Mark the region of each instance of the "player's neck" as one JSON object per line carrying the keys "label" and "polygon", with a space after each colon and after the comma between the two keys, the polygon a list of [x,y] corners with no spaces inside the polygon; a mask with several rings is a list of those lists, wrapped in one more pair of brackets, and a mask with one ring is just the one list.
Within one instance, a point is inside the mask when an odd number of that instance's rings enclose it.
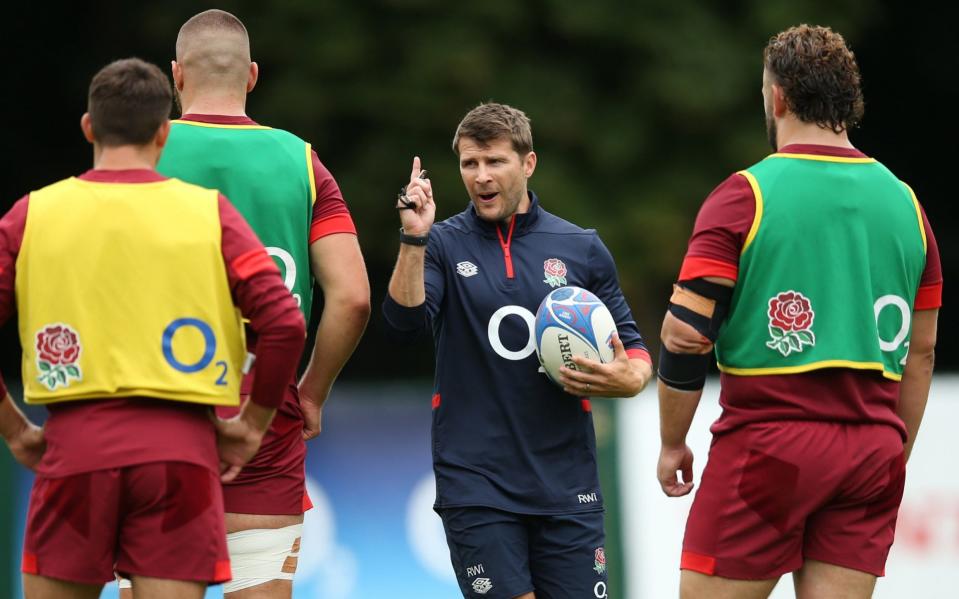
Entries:
{"label": "player's neck", "polygon": [[848,148],[854,147],[849,139],[847,131],[837,133],[830,129],[821,127],[812,123],[805,123],[793,118],[777,121],[777,145],[780,149],[786,146],[798,144],[832,146]]}
{"label": "player's neck", "polygon": [[106,147],[95,147],[93,169],[102,170],[138,170],[142,169],[151,170],[155,169],[161,151],[152,144],[148,146],[129,145]]}
{"label": "player's neck", "polygon": [[193,95],[183,94],[181,98],[183,114],[196,114],[246,117],[245,106],[246,94],[239,98],[232,94],[220,94],[206,93]]}

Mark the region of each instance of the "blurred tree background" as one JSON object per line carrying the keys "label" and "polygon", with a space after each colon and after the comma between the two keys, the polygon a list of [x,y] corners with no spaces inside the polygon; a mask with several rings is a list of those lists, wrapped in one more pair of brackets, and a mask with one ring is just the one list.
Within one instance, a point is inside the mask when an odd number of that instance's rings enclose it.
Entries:
{"label": "blurred tree background", "polygon": [[[770,35],[799,22],[829,25],[842,33],[858,55],[864,80],[867,116],[852,140],[862,150],[877,157],[915,188],[937,232],[949,292],[957,277],[956,220],[946,212],[952,156],[949,110],[959,98],[950,76],[958,70],[952,19],[940,11],[932,17],[916,3],[870,0],[637,1],[495,0],[462,4],[437,0],[388,0],[201,3],[169,0],[162,3],[103,2],[66,4],[22,3],[8,10],[4,46],[8,46],[5,93],[8,103],[7,166],[2,184],[4,209],[30,190],[90,168],[92,154],[78,130],[90,77],[109,60],[135,55],[168,68],[180,24],[198,11],[215,6],[235,13],[248,27],[261,76],[248,104],[248,115],[264,124],[288,129],[309,140],[339,182],[358,228],[373,288],[374,316],[362,344],[341,378],[430,377],[432,370],[431,343],[400,354],[384,344],[378,313],[397,249],[394,193],[408,176],[412,155],[420,155],[434,182],[439,220],[460,211],[467,201],[449,143],[457,122],[475,104],[489,99],[521,107],[531,118],[540,165],[531,182],[547,209],[581,225],[597,229],[617,259],[622,285],[642,330],[656,351],[661,317],[699,205],[712,188],[730,174],[768,154],[760,94],[761,51]],[[940,334],[939,369],[959,367],[956,345]],[[13,328],[6,326],[3,369],[17,373]],[[940,319],[943,334],[958,323],[946,309]]]}

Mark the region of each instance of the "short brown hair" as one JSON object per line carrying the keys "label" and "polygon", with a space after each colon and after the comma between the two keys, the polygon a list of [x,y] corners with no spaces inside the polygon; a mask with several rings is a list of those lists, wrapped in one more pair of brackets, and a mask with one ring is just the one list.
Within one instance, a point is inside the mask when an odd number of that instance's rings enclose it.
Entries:
{"label": "short brown hair", "polygon": [[853,53],[847,46],[843,37],[829,28],[802,24],[773,36],[764,50],[764,66],[783,90],[789,110],[804,122],[813,123],[838,133],[857,125],[863,116],[864,106],[859,69]]}
{"label": "short brown hair", "polygon": [[100,144],[106,146],[143,145],[149,142],[170,115],[172,100],[171,84],[166,75],[155,65],[136,58],[128,58],[115,61],[102,68],[93,78],[89,87],[88,106],[94,139]]}
{"label": "short brown hair", "polygon": [[521,156],[528,154],[533,148],[530,120],[523,111],[504,104],[494,103],[483,103],[473,109],[462,119],[455,132],[452,144],[452,150],[459,155],[458,145],[461,138],[470,138],[482,145],[486,145],[493,140],[505,137],[510,139],[513,149]]}

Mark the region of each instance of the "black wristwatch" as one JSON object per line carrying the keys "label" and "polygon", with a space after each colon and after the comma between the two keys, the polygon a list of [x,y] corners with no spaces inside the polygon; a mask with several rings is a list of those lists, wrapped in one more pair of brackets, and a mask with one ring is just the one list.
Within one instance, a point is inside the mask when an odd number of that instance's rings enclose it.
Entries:
{"label": "black wristwatch", "polygon": [[429,234],[428,232],[420,236],[409,235],[405,233],[402,227],[399,228],[399,237],[400,243],[416,246],[426,246],[428,242]]}

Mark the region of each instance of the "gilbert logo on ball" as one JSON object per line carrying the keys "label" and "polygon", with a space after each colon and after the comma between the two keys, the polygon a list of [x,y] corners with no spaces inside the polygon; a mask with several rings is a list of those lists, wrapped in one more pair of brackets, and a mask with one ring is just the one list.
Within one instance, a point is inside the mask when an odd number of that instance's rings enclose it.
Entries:
{"label": "gilbert logo on ball", "polygon": [[60,385],[65,387],[69,385],[72,379],[82,380],[82,373],[77,363],[81,352],[81,346],[78,333],[68,325],[60,323],[46,325],[36,333],[37,367],[40,373],[37,379],[51,391]]}
{"label": "gilbert logo on ball", "polygon": [[578,356],[605,363],[613,361],[614,353],[611,343],[612,334],[616,331],[615,323],[610,312],[600,299],[590,292],[579,287],[567,286],[551,291],[541,303],[536,313],[534,334],[536,354],[543,369],[552,381],[559,384],[559,369],[564,366],[572,370],[580,369],[571,358]]}
{"label": "gilbert logo on ball", "polygon": [[812,329],[815,314],[811,307],[810,300],[799,292],[791,290],[785,292],[781,292],[769,299],[769,307],[768,311],[769,323],[768,329],[772,339],[766,343],[766,347],[780,352],[784,357],[793,352],[803,352],[804,345],[815,346],[815,336]]}

